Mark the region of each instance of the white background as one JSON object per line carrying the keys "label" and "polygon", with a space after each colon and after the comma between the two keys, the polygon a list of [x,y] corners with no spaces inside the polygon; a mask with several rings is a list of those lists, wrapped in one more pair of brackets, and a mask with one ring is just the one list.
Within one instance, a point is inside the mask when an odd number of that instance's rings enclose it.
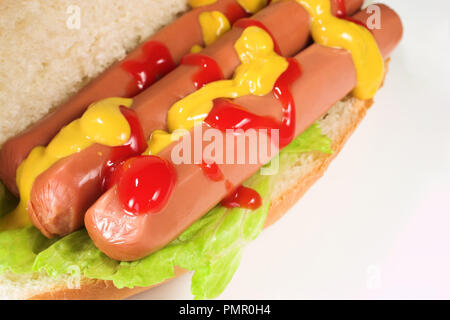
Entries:
{"label": "white background", "polygon": [[[446,0],[383,0],[399,13],[404,23],[405,33],[403,41],[393,55],[385,87],[378,93],[375,104],[364,121],[325,175],[286,216],[247,247],[240,267],[221,299],[295,299],[450,298],[450,80],[450,47],[449,26],[450,2]],[[191,299],[189,274],[135,297],[139,299]]]}

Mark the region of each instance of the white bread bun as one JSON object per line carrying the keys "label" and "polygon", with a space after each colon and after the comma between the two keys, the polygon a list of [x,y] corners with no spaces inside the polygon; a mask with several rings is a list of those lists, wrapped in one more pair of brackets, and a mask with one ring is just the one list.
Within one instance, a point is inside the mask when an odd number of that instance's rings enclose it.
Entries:
{"label": "white bread bun", "polygon": [[[40,0],[1,0],[0,8],[0,145],[10,137],[15,135],[39,119],[66,100],[83,86],[114,62],[122,58],[139,43],[165,25],[174,20],[177,15],[187,10],[188,0],[60,0],[56,1]],[[77,9],[79,8],[79,30],[77,24]]]}

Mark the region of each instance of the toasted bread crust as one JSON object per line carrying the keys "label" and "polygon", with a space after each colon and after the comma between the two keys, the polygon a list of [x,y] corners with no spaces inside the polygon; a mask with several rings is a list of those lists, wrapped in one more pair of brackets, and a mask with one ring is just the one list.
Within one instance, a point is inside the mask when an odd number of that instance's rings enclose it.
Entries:
{"label": "toasted bread crust", "polygon": [[[305,193],[318,179],[322,177],[332,160],[339,154],[347,140],[352,134],[365,116],[367,111],[373,104],[373,100],[364,101],[353,99],[353,106],[356,114],[353,122],[348,125],[345,132],[332,146],[334,153],[330,155],[323,154],[318,165],[305,176],[303,177],[291,188],[284,190],[281,195],[272,201],[266,222],[265,228],[269,227],[281,218]],[[146,288],[139,287],[132,289],[117,289],[111,281],[96,280],[84,279],[80,289],[69,289],[63,287],[31,297],[30,300],[118,300],[127,298],[162,284],[162,283]],[[187,272],[187,270],[176,268],[174,278],[179,276]]]}
{"label": "toasted bread crust", "polygon": [[[160,285],[163,283],[148,287],[138,287],[131,289],[127,288],[121,289],[117,289],[111,281],[93,280],[85,278],[82,282],[80,289],[71,289],[63,287],[31,297],[29,300],[121,300]],[[188,271],[177,267],[176,266],[174,278],[175,278],[187,272]]]}

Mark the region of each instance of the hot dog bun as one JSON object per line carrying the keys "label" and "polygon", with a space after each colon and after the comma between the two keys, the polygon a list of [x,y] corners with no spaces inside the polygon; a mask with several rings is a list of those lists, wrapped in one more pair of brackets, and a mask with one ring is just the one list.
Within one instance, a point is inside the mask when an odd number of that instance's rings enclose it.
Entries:
{"label": "hot dog bun", "polygon": [[[352,97],[347,97],[334,105],[327,114],[319,122],[323,132],[329,136],[332,142],[334,154],[329,155],[313,152],[302,154],[293,166],[283,172],[286,176],[285,183],[278,185],[272,196],[272,202],[266,223],[267,228],[282,217],[324,173],[333,159],[337,156],[350,136],[364,117],[373,102],[359,100]],[[0,298],[27,299],[84,299],[88,300],[95,299],[124,299],[149,289],[150,288],[117,289],[111,282],[83,279],[81,289],[69,289],[67,285],[68,277],[56,280],[41,274],[22,276],[5,274],[0,276]],[[175,271],[176,276],[183,274],[184,270],[179,269]]]}
{"label": "hot dog bun", "polygon": [[[9,138],[20,132],[66,100],[115,61],[121,59],[140,42],[174,19],[177,15],[187,10],[188,0],[141,0],[132,2],[125,0],[102,0],[98,1],[80,0],[68,0],[52,1],[40,0],[31,2],[24,0],[5,0],[0,2],[0,57],[0,101],[2,115],[0,119],[0,145]],[[80,29],[76,28],[76,14],[77,6],[80,11]]]}

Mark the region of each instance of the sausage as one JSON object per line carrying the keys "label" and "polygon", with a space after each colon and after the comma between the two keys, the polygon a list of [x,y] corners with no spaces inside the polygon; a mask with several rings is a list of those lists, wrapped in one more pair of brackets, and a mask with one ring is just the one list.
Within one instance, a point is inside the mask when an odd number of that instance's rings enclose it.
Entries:
{"label": "sausage", "polygon": [[[84,221],[89,234],[98,248],[110,257],[122,261],[130,261],[142,258],[162,248],[178,236],[193,223],[223,199],[228,193],[226,184],[210,181],[196,164],[174,165],[177,176],[177,182],[165,207],[156,214],[148,214],[133,216],[126,214],[119,199],[117,185],[110,189],[88,210]],[[333,104],[348,94],[356,86],[356,75],[351,55],[343,50],[313,44],[294,58],[302,67],[302,76],[292,84],[291,90],[296,104],[296,135],[300,134],[319,118],[324,115]],[[400,41],[402,34],[401,21],[394,11],[383,5],[379,5],[381,10],[382,28],[373,32],[384,58],[388,57],[391,51]],[[279,102],[271,94],[262,98],[250,96],[237,99],[235,103],[254,113],[271,116],[276,116],[273,110],[280,110]],[[237,186],[254,174],[261,167],[262,163],[257,164],[233,165],[219,165],[226,179]],[[160,156],[170,161],[172,150],[177,146],[178,142],[162,152]],[[364,11],[356,14],[355,18],[363,22],[368,16]],[[192,190],[202,190],[200,197],[192,194]],[[209,127],[203,124],[204,130]]]}
{"label": "sausage", "polygon": [[[33,185],[28,210],[31,219],[38,228],[48,237],[65,235],[83,226],[82,221],[85,212],[102,193],[101,182],[102,169],[110,157],[111,149],[103,146],[94,145],[85,150],[59,161],[37,178]],[[147,138],[154,130],[166,130],[166,119],[168,110],[175,102],[196,90],[191,78],[198,70],[196,66],[182,65],[135,98],[133,107],[139,118],[145,134]],[[295,54],[309,43],[309,32],[310,18],[305,9],[295,1],[286,1],[272,4],[255,15],[254,19],[263,23],[277,41],[281,53],[285,56],[291,56]],[[235,27],[202,52],[217,61],[225,77],[230,78],[240,62],[234,48],[235,43],[242,33],[243,28]],[[353,12],[357,11],[363,0],[347,0],[347,8]]]}
{"label": "sausage", "polygon": [[213,4],[197,8],[185,14],[174,22],[161,30],[132,52],[122,61],[114,64],[101,75],[53,112],[19,135],[7,141],[3,146],[0,153],[0,178],[13,193],[18,194],[15,178],[17,169],[33,148],[40,145],[47,145],[60,129],[75,119],[81,116],[88,106],[95,101],[114,96],[123,97],[133,97],[141,90],[134,85],[135,80],[131,74],[122,68],[123,64],[140,59],[147,45],[152,42],[158,42],[163,43],[169,52],[172,62],[158,71],[158,76],[163,76],[174,68],[170,64],[175,65],[195,45],[202,45],[203,43],[201,27],[198,22],[199,14],[205,11],[221,11],[233,22],[246,15],[245,11],[239,6],[235,0],[219,0]]}

